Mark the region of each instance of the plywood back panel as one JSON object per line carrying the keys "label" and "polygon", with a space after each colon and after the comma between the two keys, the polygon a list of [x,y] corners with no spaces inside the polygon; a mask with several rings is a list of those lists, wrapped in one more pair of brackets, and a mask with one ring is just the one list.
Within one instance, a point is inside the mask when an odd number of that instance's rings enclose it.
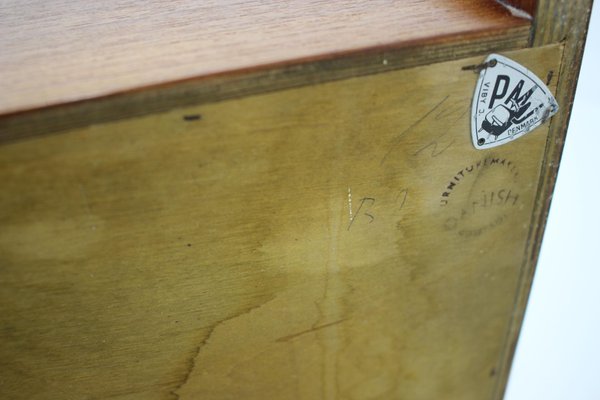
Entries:
{"label": "plywood back panel", "polygon": [[[547,136],[547,126],[506,146],[479,152],[470,144],[468,112],[477,75],[461,68],[483,61],[479,57],[235,99],[89,127],[0,146],[0,327],[1,397],[14,399],[87,397],[134,399],[292,399],[437,398],[466,400],[498,397],[502,389],[516,296],[521,285],[523,260]],[[562,46],[554,45],[508,53],[542,77],[559,70]]]}

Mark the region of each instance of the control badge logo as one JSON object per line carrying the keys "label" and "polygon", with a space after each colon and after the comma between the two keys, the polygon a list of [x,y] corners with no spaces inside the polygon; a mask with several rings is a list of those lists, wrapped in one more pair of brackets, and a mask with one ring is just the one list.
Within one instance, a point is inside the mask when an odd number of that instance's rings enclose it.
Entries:
{"label": "control badge logo", "polygon": [[495,54],[490,54],[482,65],[473,100],[471,134],[474,146],[478,149],[485,149],[505,144],[528,133],[543,123],[558,111],[558,104],[544,83],[534,74],[521,65],[505,57]]}

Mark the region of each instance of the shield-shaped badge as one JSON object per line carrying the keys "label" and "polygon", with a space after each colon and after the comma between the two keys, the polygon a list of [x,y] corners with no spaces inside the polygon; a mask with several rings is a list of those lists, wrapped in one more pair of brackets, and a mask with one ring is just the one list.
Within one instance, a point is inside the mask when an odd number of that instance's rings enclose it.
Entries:
{"label": "shield-shaped badge", "polygon": [[546,86],[536,75],[521,65],[505,57],[496,54],[492,54],[487,57],[480,73],[474,95],[472,106],[472,120],[471,133],[473,144],[477,149],[485,149],[505,144],[528,133],[543,123],[558,111],[558,106],[555,99]]}

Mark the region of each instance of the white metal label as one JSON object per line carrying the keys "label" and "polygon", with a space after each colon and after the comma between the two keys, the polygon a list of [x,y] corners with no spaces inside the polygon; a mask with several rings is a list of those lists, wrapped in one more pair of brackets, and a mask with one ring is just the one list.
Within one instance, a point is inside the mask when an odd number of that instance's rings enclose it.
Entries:
{"label": "white metal label", "polygon": [[558,104],[544,83],[533,73],[521,65],[505,57],[495,54],[490,54],[486,59],[481,69],[474,95],[472,106],[472,114],[471,133],[473,144],[477,149],[486,149],[505,144],[528,133],[543,123],[558,111]]}

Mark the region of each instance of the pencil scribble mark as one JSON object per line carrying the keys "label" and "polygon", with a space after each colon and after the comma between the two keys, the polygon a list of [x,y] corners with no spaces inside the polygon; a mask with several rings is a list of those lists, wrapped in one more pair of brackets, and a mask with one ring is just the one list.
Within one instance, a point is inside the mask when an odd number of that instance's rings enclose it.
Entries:
{"label": "pencil scribble mark", "polygon": [[449,97],[449,94],[445,97],[431,109],[421,117],[395,137],[389,149],[381,160],[380,165],[384,164],[386,160],[399,143],[404,136],[411,131],[416,127],[430,115],[438,109],[443,104],[444,104]]}

